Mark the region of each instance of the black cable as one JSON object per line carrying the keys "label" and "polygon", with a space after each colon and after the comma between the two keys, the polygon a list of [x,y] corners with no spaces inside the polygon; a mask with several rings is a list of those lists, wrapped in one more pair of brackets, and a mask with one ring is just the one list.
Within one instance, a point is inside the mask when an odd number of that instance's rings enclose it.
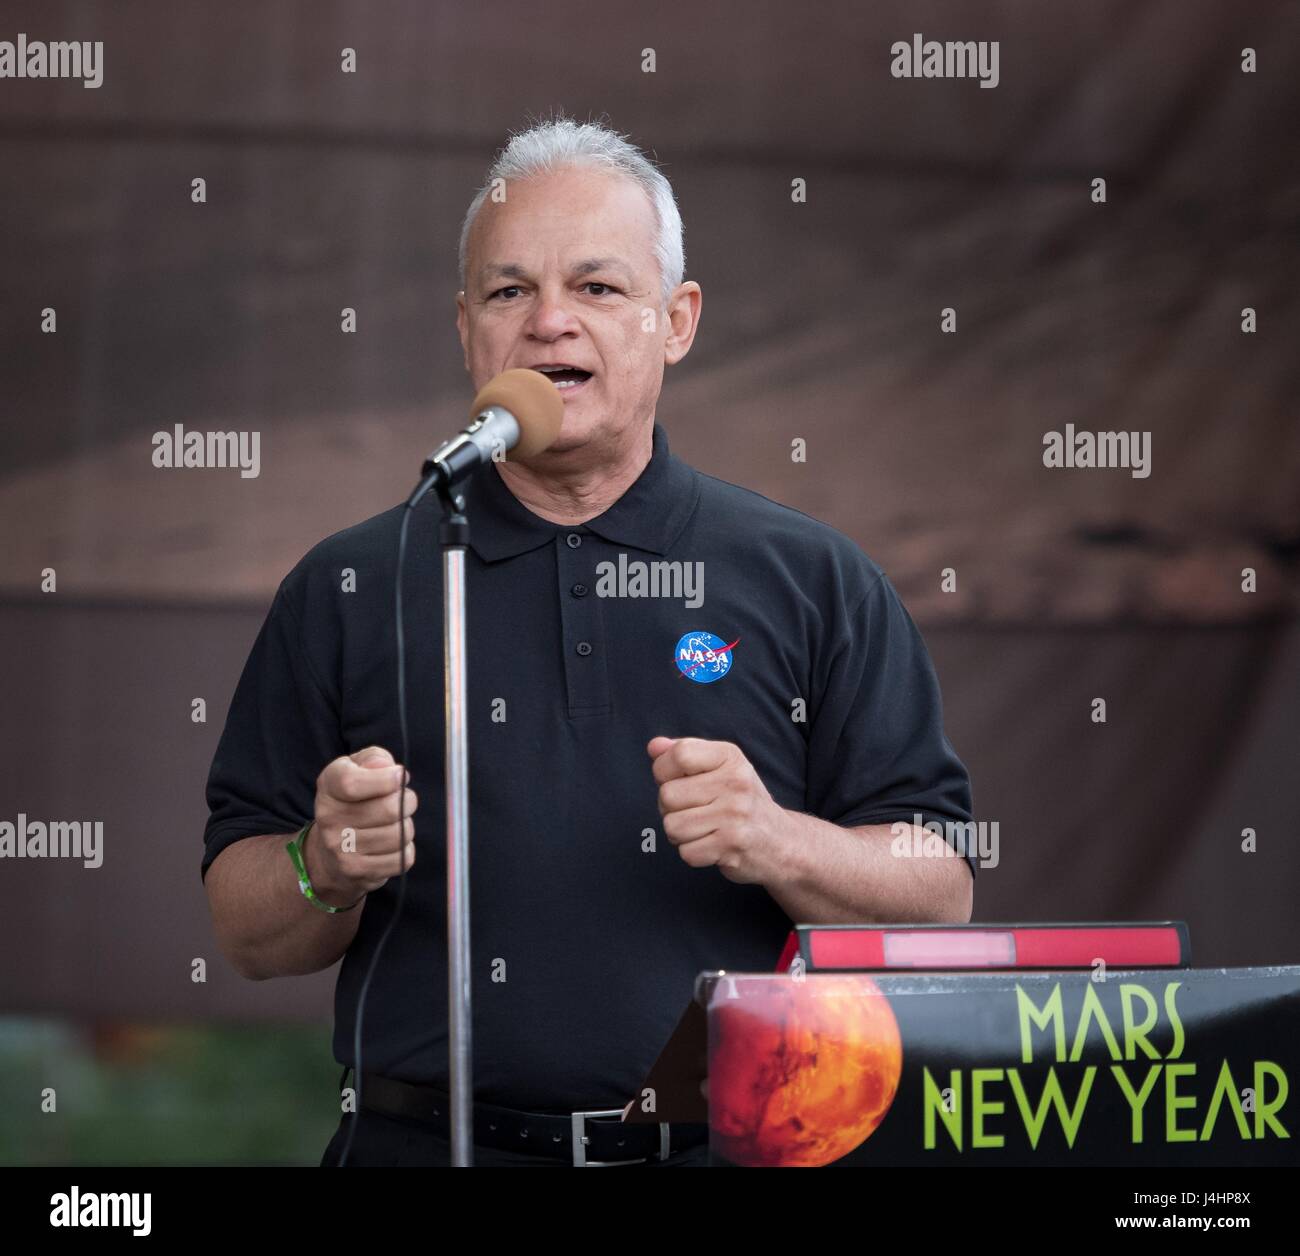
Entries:
{"label": "black cable", "polygon": [[[406,786],[404,782],[399,797],[399,852],[401,867],[397,906],[377,945],[359,994],[354,1031],[354,1078],[356,1106],[342,1153],[337,1167],[345,1167],[362,1110],[362,1032],[366,999],[379,958],[390,935],[401,916],[406,896],[405,825],[404,799]],[[405,655],[402,606],[402,583],[408,527],[414,503],[422,494],[417,490],[403,510],[398,542],[395,581],[395,608],[397,655],[398,707],[401,738],[401,767],[409,773],[409,748],[406,706]]]}

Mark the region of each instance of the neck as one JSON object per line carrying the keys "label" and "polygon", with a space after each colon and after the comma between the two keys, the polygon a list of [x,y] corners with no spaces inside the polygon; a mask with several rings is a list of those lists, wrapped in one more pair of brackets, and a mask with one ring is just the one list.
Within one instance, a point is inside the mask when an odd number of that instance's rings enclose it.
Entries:
{"label": "neck", "polygon": [[508,461],[495,464],[497,472],[515,497],[531,512],[553,523],[574,526],[597,517],[611,507],[639,477],[651,459],[653,450],[653,427],[652,423],[641,431],[632,433],[621,444],[597,449],[587,446],[553,455],[543,454],[525,464]]}

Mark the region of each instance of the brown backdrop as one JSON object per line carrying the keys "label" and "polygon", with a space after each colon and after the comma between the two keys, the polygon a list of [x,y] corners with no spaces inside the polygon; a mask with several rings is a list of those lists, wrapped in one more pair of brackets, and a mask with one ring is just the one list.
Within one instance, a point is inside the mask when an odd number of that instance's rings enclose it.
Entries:
{"label": "brown backdrop", "polygon": [[[1300,6],[1282,3],[905,4],[717,4],[650,14],[606,4],[13,4],[3,38],[104,40],[105,84],[0,80],[3,431],[0,435],[0,817],[102,818],[107,857],[93,873],[74,863],[0,863],[0,1007],[114,1014],[319,1014],[332,979],[243,983],[217,957],[198,875],[205,775],[232,688],[277,581],[316,540],[396,502],[430,444],[459,427],[469,395],[453,323],[458,222],[495,149],[532,114],[603,115],[665,163],[686,218],[687,272],[706,292],[697,346],[669,375],[659,411],[676,451],[698,466],[828,520],[885,566],[925,633],[941,675],[950,737],[972,770],[979,818],[1000,823],[1001,863],[977,882],[976,919],[1188,919],[1198,965],[1297,961],[1300,643],[1295,617],[1300,529],[1294,118],[1300,94]],[[912,35],[1001,41],[1001,84],[891,78],[888,45]],[[260,431],[262,475],[154,469],[150,437],[175,425]],[[1044,469],[1042,436],[1065,427],[1151,432],[1152,476]],[[188,980],[193,956],[212,961],[206,987]],[[358,309],[359,333],[339,334],[341,307]],[[357,48],[359,73],[339,73],[341,48]],[[40,333],[42,308],[58,309],[58,334]],[[1090,723],[1092,698],[1108,699],[1108,724]],[[1242,47],[1257,48],[1259,72],[1241,74]],[[58,569],[58,593],[38,592],[44,567]],[[190,203],[190,179],[207,179],[208,203]],[[206,726],[188,718],[194,696],[209,701]],[[1259,332],[1241,334],[1242,307],[1258,310]],[[939,332],[942,308],[957,309],[957,334]],[[1258,593],[1241,593],[1242,567],[1258,571]],[[792,438],[807,439],[808,463],[790,462]],[[791,179],[807,179],[807,203],[791,203]],[[1105,206],[1088,197],[1097,176],[1109,181]],[[1258,854],[1239,851],[1246,827],[1258,832]],[[945,567],[958,571],[957,593],[939,591]]]}

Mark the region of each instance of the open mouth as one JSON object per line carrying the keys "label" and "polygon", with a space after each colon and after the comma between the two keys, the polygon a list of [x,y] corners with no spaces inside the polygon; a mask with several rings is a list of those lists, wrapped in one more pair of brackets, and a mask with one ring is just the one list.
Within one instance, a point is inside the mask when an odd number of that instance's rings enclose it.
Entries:
{"label": "open mouth", "polygon": [[577,391],[591,378],[592,373],[581,368],[563,364],[552,364],[530,368],[545,374],[561,392]]}

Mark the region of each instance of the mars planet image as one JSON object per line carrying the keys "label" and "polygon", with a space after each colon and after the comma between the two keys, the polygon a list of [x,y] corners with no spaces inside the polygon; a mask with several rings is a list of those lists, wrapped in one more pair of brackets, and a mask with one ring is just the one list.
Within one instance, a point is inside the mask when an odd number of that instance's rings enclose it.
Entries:
{"label": "mars planet image", "polygon": [[819,1167],[840,1159],[866,1140],[879,1127],[896,1095],[902,1071],[902,1038],[890,1003],[874,980],[863,973],[721,978],[714,990],[710,1006],[709,1099],[712,1148],[720,1155],[741,1166]]}

